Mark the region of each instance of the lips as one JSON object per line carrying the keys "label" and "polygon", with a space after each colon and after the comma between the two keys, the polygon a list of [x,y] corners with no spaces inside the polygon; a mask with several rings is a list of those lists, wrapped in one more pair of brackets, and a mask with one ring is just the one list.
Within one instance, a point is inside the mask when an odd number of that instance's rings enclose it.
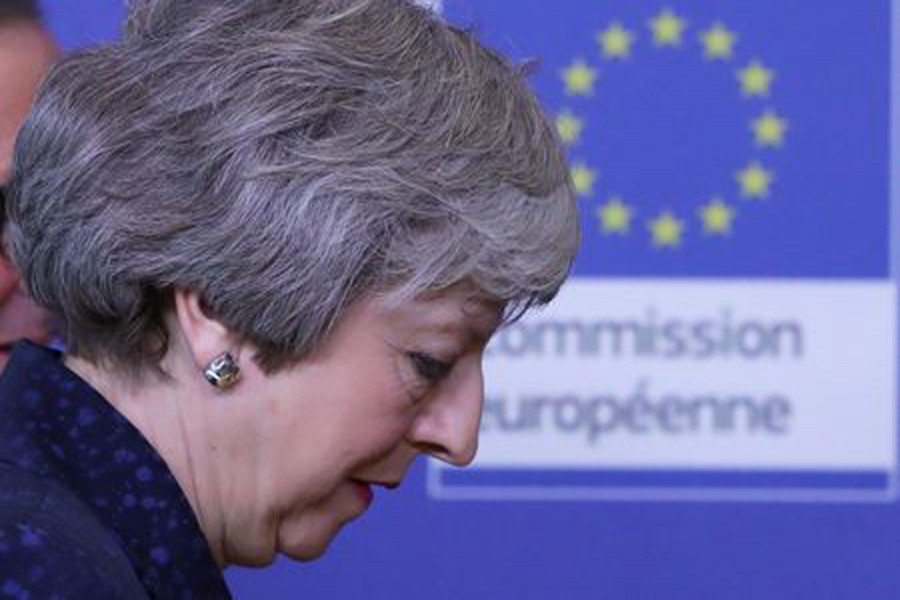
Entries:
{"label": "lips", "polygon": [[392,490],[397,489],[400,485],[400,481],[369,481],[368,484],[386,488],[386,489]]}
{"label": "lips", "polygon": [[372,501],[374,494],[372,488],[378,486],[390,490],[394,490],[398,488],[400,484],[400,481],[389,481],[369,480],[353,479],[352,482],[356,488],[358,493],[363,500],[368,504]]}
{"label": "lips", "polygon": [[372,502],[374,495],[370,484],[366,482],[357,480],[353,480],[352,482],[360,498],[365,504],[367,506]]}

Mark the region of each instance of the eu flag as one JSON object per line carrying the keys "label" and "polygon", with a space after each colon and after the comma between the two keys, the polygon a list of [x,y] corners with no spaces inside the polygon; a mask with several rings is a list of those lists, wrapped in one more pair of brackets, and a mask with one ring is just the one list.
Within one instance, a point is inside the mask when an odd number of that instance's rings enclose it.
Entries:
{"label": "eu flag", "polygon": [[687,0],[679,2],[612,0],[597,3],[532,0],[480,2],[445,2],[450,21],[474,24],[489,43],[520,60],[537,58],[540,66],[533,80],[566,145],[581,203],[585,240],[574,274],[582,276],[806,278],[886,278],[889,273],[889,182],[890,4],[885,0],[816,2]]}

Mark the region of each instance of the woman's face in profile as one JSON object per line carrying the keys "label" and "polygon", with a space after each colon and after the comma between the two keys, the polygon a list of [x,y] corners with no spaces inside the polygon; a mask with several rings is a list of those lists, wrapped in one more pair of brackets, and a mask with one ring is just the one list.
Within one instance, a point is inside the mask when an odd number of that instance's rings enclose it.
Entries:
{"label": "woman's face in profile", "polygon": [[342,525],[364,512],[372,500],[372,487],[399,485],[417,453],[428,453],[456,465],[468,464],[474,458],[483,400],[482,351],[500,321],[498,305],[474,299],[468,286],[458,286],[438,295],[390,306],[379,300],[362,300],[350,308],[331,334],[313,354],[295,366],[268,376],[250,364],[240,385],[252,399],[252,418],[257,425],[240,433],[257,449],[248,465],[246,456],[228,458],[243,462],[248,478],[235,484],[241,486],[227,519],[238,537],[225,540],[229,563],[258,564],[269,562],[277,550],[301,561],[319,557]]}

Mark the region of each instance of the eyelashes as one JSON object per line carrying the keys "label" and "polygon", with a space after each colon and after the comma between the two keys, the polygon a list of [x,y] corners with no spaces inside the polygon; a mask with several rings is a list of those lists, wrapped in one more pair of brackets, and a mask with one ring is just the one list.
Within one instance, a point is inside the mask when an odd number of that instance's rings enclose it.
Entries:
{"label": "eyelashes", "polygon": [[428,354],[420,352],[410,352],[408,355],[415,371],[418,375],[429,382],[437,382],[445,378],[452,370],[453,364],[438,359]]}

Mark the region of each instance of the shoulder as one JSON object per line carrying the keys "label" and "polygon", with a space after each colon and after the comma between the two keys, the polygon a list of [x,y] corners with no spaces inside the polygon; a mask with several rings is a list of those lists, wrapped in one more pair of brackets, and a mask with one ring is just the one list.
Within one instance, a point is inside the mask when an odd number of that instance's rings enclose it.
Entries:
{"label": "shoulder", "polygon": [[0,597],[21,598],[55,598],[60,600],[71,598],[146,598],[146,593],[138,581],[129,561],[114,535],[100,524],[89,508],[62,486],[54,481],[8,465],[0,464]]}

